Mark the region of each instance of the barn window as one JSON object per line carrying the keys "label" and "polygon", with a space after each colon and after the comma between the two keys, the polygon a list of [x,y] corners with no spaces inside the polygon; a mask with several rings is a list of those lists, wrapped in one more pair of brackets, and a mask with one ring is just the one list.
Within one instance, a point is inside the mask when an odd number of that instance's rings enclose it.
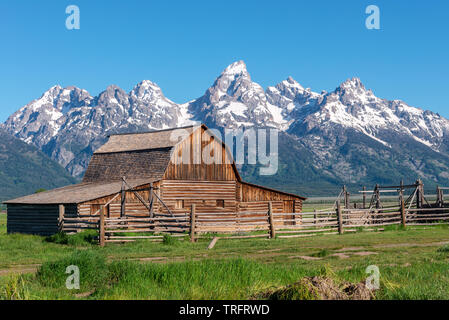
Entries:
{"label": "barn window", "polygon": [[176,209],[180,209],[184,208],[184,200],[176,200],[175,210]]}
{"label": "barn window", "polygon": [[216,200],[216,206],[222,208],[224,208],[224,200]]}

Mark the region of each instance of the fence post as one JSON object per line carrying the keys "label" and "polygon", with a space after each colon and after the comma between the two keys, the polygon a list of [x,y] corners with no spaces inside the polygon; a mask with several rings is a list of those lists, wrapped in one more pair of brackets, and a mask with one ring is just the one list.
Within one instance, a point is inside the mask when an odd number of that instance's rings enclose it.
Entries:
{"label": "fence post", "polygon": [[401,218],[403,228],[404,227],[406,227],[406,214],[404,201],[403,192],[401,189],[400,203],[401,201],[400,208]]}
{"label": "fence post", "polygon": [[314,224],[317,224],[318,220],[317,222],[317,211],[318,210],[314,209]]}
{"label": "fence post", "polygon": [[99,243],[100,247],[104,247],[105,243],[105,215],[106,207],[103,205],[101,205],[100,210],[99,230]]}
{"label": "fence post", "polygon": [[272,203],[270,200],[268,210],[269,221],[270,231],[270,238],[275,238],[276,234],[275,233],[275,229],[273,215]]}
{"label": "fence post", "polygon": [[342,213],[340,201],[337,201],[337,207],[336,211],[337,215],[338,229],[339,234],[343,234],[343,228]]}
{"label": "fence post", "polygon": [[124,177],[123,178],[120,194],[121,192],[121,199],[120,216],[121,218],[125,216],[126,204],[126,189]]}
{"label": "fence post", "polygon": [[196,221],[195,212],[195,204],[192,204],[191,207],[190,224],[190,240],[191,242],[195,242],[195,226],[196,224],[195,219]]}
{"label": "fence post", "polygon": [[63,231],[63,221],[65,213],[65,209],[64,205],[60,204],[59,206],[59,210],[58,225],[58,229],[60,232]]}

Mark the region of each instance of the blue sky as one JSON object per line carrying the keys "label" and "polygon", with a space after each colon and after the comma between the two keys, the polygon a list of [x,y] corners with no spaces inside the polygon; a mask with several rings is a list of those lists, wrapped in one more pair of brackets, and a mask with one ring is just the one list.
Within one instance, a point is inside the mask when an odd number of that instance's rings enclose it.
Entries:
{"label": "blue sky", "polygon": [[[128,91],[144,78],[158,83],[167,97],[179,103],[201,96],[225,67],[236,60],[244,60],[253,79],[264,87],[275,84],[290,76],[315,91],[332,90],[347,78],[356,76],[379,97],[390,99],[401,99],[413,106],[432,110],[449,118],[449,22],[449,0],[420,1],[390,0],[291,1],[233,0],[221,1],[133,1],[90,1],[72,0],[42,1],[0,0],[0,121],[4,121],[10,114],[56,84],[64,86],[75,85],[96,95],[113,83]],[[66,30],[66,6],[76,4],[81,12],[81,30]],[[372,3],[380,8],[380,30],[365,29],[365,8]]]}

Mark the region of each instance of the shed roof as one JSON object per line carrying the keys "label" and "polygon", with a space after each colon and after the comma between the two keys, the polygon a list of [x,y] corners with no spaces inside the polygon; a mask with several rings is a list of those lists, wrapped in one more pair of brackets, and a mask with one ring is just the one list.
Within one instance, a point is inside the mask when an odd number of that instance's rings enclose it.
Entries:
{"label": "shed roof", "polygon": [[[6,204],[75,204],[111,195],[120,192],[122,184],[121,180],[112,182],[94,183],[82,183],[63,187],[26,196],[2,202]],[[151,179],[146,178],[144,179],[137,179],[127,180],[127,183],[133,188],[153,182]]]}
{"label": "shed roof", "polygon": [[279,193],[290,196],[295,197],[302,200],[306,200],[308,198],[291,193],[279,190],[264,186],[259,185],[252,183],[251,183],[245,181],[241,181],[242,184],[244,184],[258,188],[264,189],[270,191]]}

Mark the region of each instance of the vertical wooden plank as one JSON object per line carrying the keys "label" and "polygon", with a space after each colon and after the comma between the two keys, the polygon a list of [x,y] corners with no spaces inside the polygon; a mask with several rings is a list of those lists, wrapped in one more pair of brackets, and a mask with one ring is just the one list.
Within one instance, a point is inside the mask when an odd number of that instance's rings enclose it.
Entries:
{"label": "vertical wooden plank", "polygon": [[296,202],[294,199],[292,202],[292,213],[293,213],[292,217],[293,221],[293,225],[294,225],[298,224],[296,223],[297,217],[295,214],[296,214]]}
{"label": "vertical wooden plank", "polygon": [[152,182],[150,183],[149,192],[149,203],[150,209],[149,211],[150,217],[154,217],[153,198],[154,187]]}
{"label": "vertical wooden plank", "polygon": [[403,182],[401,181],[400,199],[400,209],[402,225],[404,227],[406,227],[406,215],[404,199],[403,191],[404,191],[402,187]]}
{"label": "vertical wooden plank", "polygon": [[343,234],[343,228],[342,213],[340,201],[337,201],[337,207],[336,211],[337,215],[338,229],[339,234]]}
{"label": "vertical wooden plank", "polygon": [[190,240],[191,242],[195,242],[195,219],[196,221],[195,212],[195,204],[193,204],[191,205],[190,220]]}
{"label": "vertical wooden plank", "polygon": [[423,208],[424,204],[424,192],[423,183],[421,179],[418,179],[419,187],[419,208]]}
{"label": "vertical wooden plank", "polygon": [[121,194],[121,204],[120,213],[120,217],[124,217],[125,215],[126,197],[125,185],[124,181],[122,181]]}
{"label": "vertical wooden plank", "polygon": [[105,243],[105,215],[106,207],[103,205],[101,205],[100,211],[99,230],[99,243],[100,247],[104,247]]}
{"label": "vertical wooden plank", "polygon": [[63,204],[59,205],[59,212],[58,225],[58,229],[59,231],[63,231],[63,221],[65,213],[65,208]]}
{"label": "vertical wooden plank", "polygon": [[275,238],[275,229],[273,217],[273,209],[271,200],[268,204],[268,213],[270,229],[270,238]]}
{"label": "vertical wooden plank", "polygon": [[379,209],[380,207],[380,195],[379,186],[380,185],[376,184],[375,189],[376,205],[376,209]]}

